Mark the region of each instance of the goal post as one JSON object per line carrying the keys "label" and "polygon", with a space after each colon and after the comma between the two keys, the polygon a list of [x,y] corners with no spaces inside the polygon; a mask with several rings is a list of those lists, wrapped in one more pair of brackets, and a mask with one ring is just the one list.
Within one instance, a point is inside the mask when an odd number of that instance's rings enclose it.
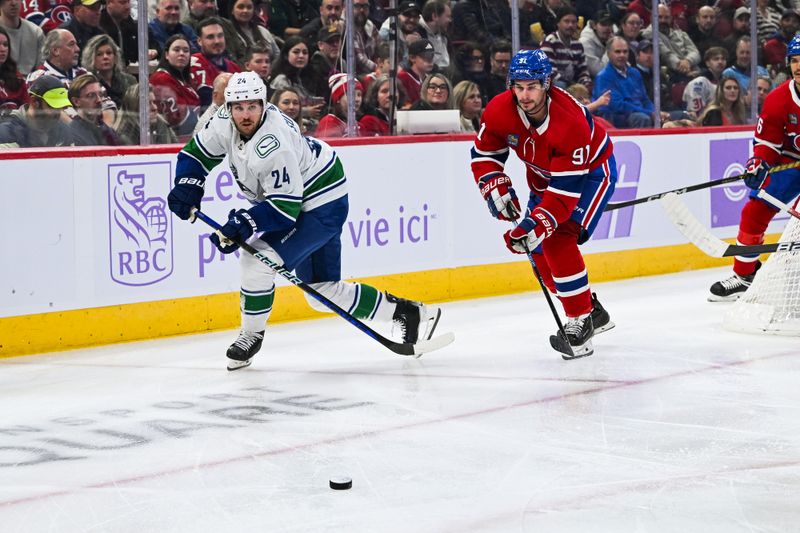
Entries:
{"label": "goal post", "polygon": [[[792,336],[800,336],[800,251],[772,253],[758,271],[752,284],[748,289],[731,307],[725,314],[723,320],[723,327],[732,331],[764,333]],[[792,241],[800,240],[800,219],[791,217],[779,241]]]}

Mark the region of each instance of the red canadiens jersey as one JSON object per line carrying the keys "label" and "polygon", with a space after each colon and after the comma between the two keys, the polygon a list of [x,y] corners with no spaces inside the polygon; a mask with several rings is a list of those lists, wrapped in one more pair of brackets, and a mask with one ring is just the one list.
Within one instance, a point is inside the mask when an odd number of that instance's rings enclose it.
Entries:
{"label": "red canadiens jersey", "polygon": [[236,73],[241,72],[241,68],[235,63],[227,59],[224,59],[225,66],[223,70],[209,60],[206,56],[201,53],[194,53],[191,58],[191,74],[193,86],[199,91],[206,87],[213,88],[213,83],[217,76],[223,72]]}
{"label": "red canadiens jersey", "polygon": [[17,77],[20,83],[19,87],[14,92],[10,89],[2,82],[0,82],[0,114],[2,114],[6,111],[17,109],[29,101],[27,86],[21,74],[17,73]]}
{"label": "red canadiens jersey", "polygon": [[608,160],[613,150],[611,141],[603,127],[595,122],[590,113],[569,94],[554,85],[549,91],[547,116],[542,124],[537,127],[531,124],[527,116],[517,105],[512,90],[508,90],[494,97],[486,107],[472,152],[471,168],[476,182],[485,176],[502,172],[510,150],[514,150],[527,169],[526,176],[531,191],[542,197],[541,207],[551,213],[559,224],[568,219],[579,200],[587,174],[599,167]]}
{"label": "red canadiens jersey", "polygon": [[150,76],[150,83],[153,88],[159,110],[171,126],[175,127],[181,125],[192,112],[196,112],[200,104],[199,95],[190,84],[180,81],[164,69],[159,69]]}
{"label": "red canadiens jersey", "polygon": [[788,80],[767,95],[762,111],[757,124],[754,139],[754,156],[763,159],[771,166],[800,160],[800,95],[793,80]]}

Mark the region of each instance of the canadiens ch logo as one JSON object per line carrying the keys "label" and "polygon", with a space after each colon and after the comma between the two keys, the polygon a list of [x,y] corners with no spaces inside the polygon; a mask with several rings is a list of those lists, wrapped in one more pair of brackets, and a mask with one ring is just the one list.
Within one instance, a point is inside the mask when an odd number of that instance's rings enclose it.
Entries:
{"label": "canadiens ch logo", "polygon": [[509,134],[507,137],[507,143],[509,146],[516,147],[518,146],[519,138],[519,136],[515,134]]}

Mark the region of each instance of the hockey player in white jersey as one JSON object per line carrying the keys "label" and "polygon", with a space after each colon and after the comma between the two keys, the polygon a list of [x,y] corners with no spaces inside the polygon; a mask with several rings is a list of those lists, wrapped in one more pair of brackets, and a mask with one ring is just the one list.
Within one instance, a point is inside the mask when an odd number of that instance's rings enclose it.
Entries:
{"label": "hockey player in white jersey", "polygon": [[[341,232],[348,213],[348,194],[344,169],[335,151],[324,142],[301,135],[295,122],[267,101],[267,90],[262,80],[252,71],[232,75],[225,92],[225,105],[184,147],[178,155],[175,184],[168,197],[169,208],[181,219],[192,219],[192,210],[200,207],[205,179],[210,170],[228,156],[232,172],[243,194],[253,204],[250,209],[231,210],[226,224],[209,238],[221,252],[227,254],[239,248],[233,240],[251,241],[251,245],[289,270],[295,270],[298,277],[358,319],[392,321],[399,326],[405,343],[431,339],[441,313],[439,308],[392,296],[363,283],[341,281]],[[273,271],[247,252],[240,255],[241,275],[241,332],[227,351],[229,370],[247,367],[261,346],[266,323],[273,305],[275,287]],[[321,311],[329,311],[314,299],[307,298],[311,306]]]}

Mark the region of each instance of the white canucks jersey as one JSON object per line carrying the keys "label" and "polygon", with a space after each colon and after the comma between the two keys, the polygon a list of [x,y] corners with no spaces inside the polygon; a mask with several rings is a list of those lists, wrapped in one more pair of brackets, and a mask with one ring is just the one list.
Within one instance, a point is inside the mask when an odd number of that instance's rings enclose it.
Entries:
{"label": "white canucks jersey", "polygon": [[244,195],[254,204],[260,205],[261,220],[271,231],[293,226],[300,211],[309,211],[346,195],[346,180],[341,162],[332,147],[321,141],[301,134],[295,122],[271,104],[267,104],[265,120],[249,140],[243,140],[224,107],[186,144],[179,154],[176,170],[176,180],[185,177],[204,177],[227,156],[234,176]]}

